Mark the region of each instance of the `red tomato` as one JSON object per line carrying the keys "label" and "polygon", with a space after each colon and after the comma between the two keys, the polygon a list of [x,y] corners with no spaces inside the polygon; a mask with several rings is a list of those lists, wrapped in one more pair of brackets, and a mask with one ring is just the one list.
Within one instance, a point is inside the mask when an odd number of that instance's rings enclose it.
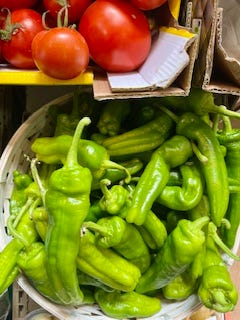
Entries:
{"label": "red tomato", "polygon": [[86,40],[89,48],[91,58],[101,67],[107,71],[112,72],[125,72],[137,69],[145,60],[149,53],[151,45],[151,34],[148,21],[146,17],[142,11],[134,6],[130,3],[122,0],[99,0],[90,5],[85,12],[82,17],[79,24],[79,30]]}
{"label": "red tomato", "polygon": [[59,27],[47,30],[46,30],[36,35],[32,43],[32,50],[33,58],[39,70],[51,77],[64,80],[72,79],[80,74],[87,68],[89,60],[89,52],[87,44],[85,40],[77,30],[65,27]]}
{"label": "red tomato", "polygon": [[[13,25],[18,23],[19,27],[12,31],[9,35],[10,39],[3,42],[2,47],[2,54],[6,61],[12,65],[18,68],[24,68],[28,69],[36,67],[32,58],[31,45],[32,41],[36,34],[43,30],[41,15],[37,12],[31,9],[19,9],[11,12],[11,24]],[[5,21],[4,28],[8,27],[7,26]]]}
{"label": "red tomato", "polygon": [[44,7],[49,11],[50,15],[56,19],[59,11],[63,7],[67,4],[68,4],[68,21],[70,24],[79,21],[82,15],[87,8],[92,2],[92,0],[43,0]]}
{"label": "red tomato", "polygon": [[36,4],[38,0],[0,0],[0,8],[4,8],[5,7],[12,11],[13,10],[19,9],[22,8],[31,8]]}
{"label": "red tomato", "polygon": [[166,0],[130,0],[130,2],[137,6],[139,9],[144,10],[151,10],[157,8],[161,6],[168,1]]}

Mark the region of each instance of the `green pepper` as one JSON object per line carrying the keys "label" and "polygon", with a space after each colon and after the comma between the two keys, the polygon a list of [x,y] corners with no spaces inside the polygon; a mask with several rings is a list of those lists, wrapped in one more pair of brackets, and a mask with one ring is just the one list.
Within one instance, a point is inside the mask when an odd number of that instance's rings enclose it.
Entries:
{"label": "green pepper", "polygon": [[99,204],[99,201],[101,200],[97,200],[92,203],[91,203],[90,207],[88,211],[88,213],[85,219],[85,221],[90,221],[95,222],[102,217],[110,215],[107,212],[102,210]]}
{"label": "green pepper", "polygon": [[158,110],[155,105],[153,100],[148,98],[142,98],[138,99],[133,99],[131,103],[131,109],[129,114],[124,124],[127,130],[131,130],[132,129],[143,125],[154,119],[157,115]]}
{"label": "green pepper", "polygon": [[56,295],[52,285],[49,280],[46,268],[46,256],[45,247],[42,242],[35,242],[26,250],[21,251],[18,256],[17,263],[20,269],[23,273],[28,279],[29,281],[38,292],[52,301],[60,304],[60,301]]}
{"label": "green pepper", "polygon": [[193,261],[198,252],[202,249],[205,239],[205,234],[201,229],[208,223],[209,219],[208,217],[203,217],[193,221],[183,219],[179,221],[177,226],[168,236],[164,244],[156,255],[151,265],[145,273],[141,277],[135,290],[137,293],[146,293],[156,289],[159,289],[165,286],[175,278],[186,270]]}
{"label": "green pepper", "polygon": [[110,188],[107,187],[107,185],[111,184],[111,181],[107,180],[108,179],[103,179],[100,184],[103,195],[99,201],[99,206],[102,211],[106,211],[110,214],[117,214],[125,204],[129,193],[128,192],[122,185],[118,184],[114,185]]}
{"label": "green pepper", "polygon": [[130,111],[130,103],[128,100],[122,101],[124,100],[110,100],[104,105],[99,117],[99,119],[97,125],[98,128],[100,133],[104,135],[114,136],[120,133],[121,126],[123,122],[126,118]]}
{"label": "green pepper", "polygon": [[202,196],[203,192],[203,186],[202,182],[201,175],[197,167],[193,164],[188,164],[186,163],[180,166],[180,171],[182,175],[183,182],[182,186],[165,186],[157,200],[160,204],[165,206],[171,209],[181,211],[186,211],[196,206],[200,200]]}
{"label": "green pepper", "polygon": [[83,295],[78,285],[77,274],[76,258],[78,254],[79,238],[79,233],[83,222],[88,212],[90,205],[90,197],[92,178],[91,171],[87,168],[78,164],[78,144],[83,128],[90,123],[90,119],[86,117],[79,122],[72,140],[72,143],[68,152],[66,161],[63,167],[54,171],[49,178],[48,188],[45,195],[45,205],[49,219],[46,240],[47,263],[46,264],[48,276],[53,288],[62,304],[71,305],[77,305],[81,303],[83,299]]}
{"label": "green pepper", "polygon": [[[136,158],[133,158],[123,162],[119,162],[119,163],[121,167],[119,168],[108,168],[106,169],[104,174],[101,179],[107,179],[111,181],[111,183],[115,183],[123,180],[127,178],[126,172],[122,170],[122,167],[125,167],[127,171],[131,176],[131,177],[135,175],[140,172],[143,167],[143,163],[140,159]],[[92,186],[92,189],[95,189],[100,188],[100,183],[101,182],[97,181],[95,186]]]}
{"label": "green pepper", "polygon": [[89,275],[79,270],[77,272],[79,285],[80,285],[82,289],[82,286],[89,286],[94,287],[101,288],[105,291],[109,292],[113,292],[114,290],[114,289],[106,285],[97,279],[92,277]]}
{"label": "green pepper", "polygon": [[192,147],[190,141],[183,136],[176,135],[163,143],[159,148],[154,151],[150,160],[139,179],[133,194],[132,203],[127,215],[126,220],[131,223],[139,225],[143,224],[146,218],[147,214],[150,210],[154,202],[159,196],[166,185],[169,177],[170,168],[173,168],[183,164],[192,156]]}
{"label": "green pepper", "polygon": [[185,271],[172,280],[172,281],[162,288],[162,293],[165,298],[171,300],[183,300],[187,298],[196,291],[196,290],[198,286],[198,282],[196,278],[192,275],[190,267],[189,269],[188,267]]}
{"label": "green pepper", "polygon": [[118,254],[110,248],[103,248],[97,245],[95,236],[89,230],[84,230],[80,238],[79,251],[76,262],[77,262],[77,269],[96,279],[108,286],[114,289],[128,292],[134,290],[137,284],[141,274],[139,268]]}
{"label": "green pepper", "polygon": [[48,215],[45,207],[43,206],[39,206],[32,211],[31,217],[34,223],[36,230],[43,242],[45,242],[46,238],[46,233],[48,225]]}
{"label": "green pepper", "polygon": [[[225,145],[227,149],[227,153],[225,157],[226,166],[227,166],[228,177],[240,182],[240,129],[233,129],[230,122],[225,117],[224,121],[225,127],[223,131],[218,134],[218,138],[221,144]],[[225,217],[230,223],[230,227],[223,225],[221,229],[221,237],[228,247],[232,248],[235,242],[237,231],[239,227],[240,221],[240,192],[231,192],[229,198],[229,202],[227,210]]]}
{"label": "green pepper", "polygon": [[25,190],[33,181],[30,175],[25,173],[21,173],[17,170],[16,169],[13,173],[13,180],[14,186],[13,190],[11,194],[9,205],[10,214],[14,216],[18,214],[19,210],[26,204],[28,196],[25,192]]}
{"label": "green pepper", "polygon": [[151,297],[133,292],[135,291],[122,293],[118,291],[111,292],[107,292],[101,289],[97,289],[95,292],[95,297],[96,301],[100,307],[100,308],[107,316],[120,319],[131,318],[148,317],[152,316],[161,310],[161,304],[160,299],[155,297]]}
{"label": "green pepper", "polygon": [[107,138],[103,142],[103,146],[107,149],[109,156],[121,156],[129,154],[136,154],[142,152],[153,150],[162,144],[171,134],[173,127],[173,122],[171,118],[163,112],[156,117],[156,118],[141,126],[116,136]]}
{"label": "green pepper", "polygon": [[212,221],[218,226],[220,226],[227,210],[229,199],[229,192],[228,177],[226,165],[220,146],[220,144],[211,127],[210,127],[199,117],[193,113],[188,112],[181,115],[179,118],[176,129],[177,133],[184,135],[197,144],[198,149],[205,160],[199,161],[202,174],[206,184],[206,188],[209,200],[211,216]]}
{"label": "green pepper", "polygon": [[216,105],[214,101],[214,97],[213,93],[205,91],[200,88],[196,87],[192,87],[189,95],[185,97],[171,96],[159,98],[159,102],[163,104],[164,106],[172,108],[174,107],[175,111],[188,112],[188,111],[193,112],[199,116],[202,117],[209,114],[209,113],[226,115],[227,116],[239,119],[240,118],[240,114],[234,111],[228,109],[224,106],[220,105]]}
{"label": "green pepper", "polygon": [[126,222],[125,220],[118,216],[113,216],[109,217],[105,217],[98,220],[97,223],[89,222],[85,222],[83,225],[96,233],[96,240],[98,245],[104,248],[112,248],[118,253],[124,257],[138,267],[142,273],[146,271],[150,264],[151,257],[150,256],[149,250],[143,239],[141,235],[134,225]]}
{"label": "green pepper", "polygon": [[203,272],[198,290],[198,295],[201,301],[207,308],[212,309],[218,312],[224,313],[232,311],[236,305],[238,300],[238,294],[237,289],[231,279],[229,271],[220,254],[218,249],[215,244],[211,236],[208,236],[206,242],[206,250],[203,261]]}
{"label": "green pepper", "polygon": [[[103,177],[107,168],[117,168],[123,171],[127,177],[126,180],[129,180],[130,176],[126,168],[113,161],[110,160],[110,157],[106,149],[102,146],[91,140],[80,139],[78,143],[78,158],[79,164],[90,169],[93,175],[93,178],[97,180],[97,181]],[[48,164],[64,164],[66,160],[67,154],[72,142],[73,137],[69,135],[62,135],[55,137],[42,137],[36,138],[33,142],[31,146],[32,151],[35,153],[38,160]],[[93,180],[94,184],[96,182]]]}
{"label": "green pepper", "polygon": [[203,216],[210,216],[210,207],[208,197],[206,194],[203,194],[201,199],[197,205],[193,208],[189,210],[188,211],[187,213],[190,220],[195,220]]}
{"label": "green pepper", "polygon": [[156,251],[162,247],[167,237],[167,230],[165,225],[164,224],[155,213],[151,210],[148,213],[146,218],[144,222],[141,226],[136,226],[140,232],[145,242],[149,248]]}
{"label": "green pepper", "polygon": [[73,94],[73,106],[71,112],[72,113],[60,113],[57,115],[54,135],[57,136],[65,134],[69,135],[73,135],[76,129],[78,123],[81,118],[80,110],[81,106],[79,98],[81,98],[81,103],[85,103],[85,100],[87,100],[88,96],[86,93],[81,93],[83,94],[79,97],[79,87],[76,87]]}
{"label": "green pepper", "polygon": [[179,211],[175,211],[171,210],[166,215],[165,226],[168,234],[172,232],[176,227],[178,223],[181,219],[186,219],[186,213],[184,212]]}
{"label": "green pepper", "polygon": [[9,242],[0,253],[0,294],[4,292],[15,280],[19,272],[16,264],[18,255],[25,248],[23,247],[28,247],[39,238],[35,228],[33,221],[30,219],[28,210],[27,210],[21,217],[16,226],[12,225],[10,228],[11,232],[14,238],[11,240]]}

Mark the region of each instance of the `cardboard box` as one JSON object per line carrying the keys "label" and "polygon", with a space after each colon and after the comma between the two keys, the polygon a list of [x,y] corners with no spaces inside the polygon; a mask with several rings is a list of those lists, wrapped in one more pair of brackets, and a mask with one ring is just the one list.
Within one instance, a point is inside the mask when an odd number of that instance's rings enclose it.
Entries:
{"label": "cardboard box", "polygon": [[236,0],[232,0],[225,3],[219,1],[218,4],[226,6],[230,6],[231,10],[227,10],[227,7],[222,8],[218,6],[216,13],[216,23],[212,30],[206,57],[206,67],[202,87],[203,89],[214,93],[225,94],[240,96],[240,41],[237,35],[239,32],[239,23],[240,5]]}
{"label": "cardboard box", "polygon": [[[94,73],[93,88],[94,96],[97,100],[114,99],[122,99],[140,97],[151,97],[168,96],[172,95],[177,96],[184,96],[188,95],[191,87],[191,84],[193,69],[197,53],[197,36],[192,37],[190,41],[186,44],[186,48],[180,44],[178,48],[176,45],[177,40],[169,39],[171,37],[177,36],[160,30],[159,37],[148,58],[138,71],[131,73],[118,75],[108,74],[101,70],[95,70]],[[173,29],[180,31],[189,32],[189,30],[181,26],[173,27]],[[142,79],[142,74],[146,75],[148,69],[149,83],[143,84],[143,81],[147,78]],[[163,54],[163,60],[158,60],[161,51]],[[157,76],[158,83],[153,80]],[[137,88],[137,82],[142,82]],[[151,72],[151,68],[153,73],[149,75],[149,69]],[[174,72],[170,69],[172,65]],[[163,42],[163,48],[161,46]],[[164,35],[160,38],[163,33]]]}

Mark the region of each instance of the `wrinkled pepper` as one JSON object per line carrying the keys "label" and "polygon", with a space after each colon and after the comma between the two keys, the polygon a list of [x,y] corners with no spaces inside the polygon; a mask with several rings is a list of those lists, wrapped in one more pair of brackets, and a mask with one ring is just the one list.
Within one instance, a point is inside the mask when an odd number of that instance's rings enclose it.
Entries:
{"label": "wrinkled pepper", "polygon": [[80,238],[79,251],[76,262],[77,262],[77,268],[81,271],[94,278],[98,280],[111,288],[122,291],[126,292],[134,290],[137,284],[141,274],[139,268],[118,254],[113,250],[109,248],[103,248],[97,245],[95,235],[88,230],[84,230]]}
{"label": "wrinkled pepper", "polygon": [[208,236],[206,242],[206,248],[204,257],[203,262],[203,272],[198,290],[198,295],[201,301],[207,308],[212,309],[218,312],[225,313],[233,310],[237,303],[238,298],[238,294],[237,289],[231,279],[229,271],[220,254],[218,249],[215,244],[213,239]]}
{"label": "wrinkled pepper", "polygon": [[91,172],[88,168],[81,166],[78,162],[78,144],[83,128],[90,123],[90,119],[86,117],[81,119],[74,134],[70,148],[68,152],[66,161],[63,167],[54,171],[49,178],[48,188],[45,195],[45,205],[49,219],[45,246],[46,244],[47,261],[46,266],[49,279],[56,294],[61,303],[67,305],[77,305],[82,303],[83,299],[83,295],[78,285],[77,274],[76,258],[78,254],[79,235],[82,224],[88,212],[90,205],[90,197],[92,178]]}
{"label": "wrinkled pepper", "polygon": [[196,165],[186,163],[180,166],[180,170],[182,177],[182,186],[165,186],[161,193],[157,199],[160,204],[165,206],[173,210],[184,211],[189,210],[197,205],[201,198],[203,193],[203,185],[201,175]]}
{"label": "wrinkled pepper", "polygon": [[97,125],[98,129],[101,134],[110,136],[114,136],[120,133],[121,128],[122,124],[126,118],[130,111],[130,102],[127,100],[110,100],[104,105],[99,117],[99,119]]}
{"label": "wrinkled pepper", "polygon": [[110,188],[108,188],[108,185],[112,182],[106,179],[102,179],[100,183],[100,187],[103,194],[103,195],[99,201],[99,206],[102,211],[105,211],[113,215],[119,213],[122,208],[125,204],[127,200],[127,198],[129,194],[127,190],[122,185],[118,184],[114,185]]}
{"label": "wrinkled pepper", "polygon": [[148,317],[152,316],[161,310],[161,304],[160,299],[155,297],[151,297],[141,294],[139,294],[133,291],[131,292],[126,292],[122,293],[118,291],[111,292],[107,292],[101,289],[97,289],[94,296],[97,302],[101,309],[107,316],[120,319],[131,318]]}
{"label": "wrinkled pepper", "polygon": [[193,275],[190,268],[187,268],[186,270],[175,278],[169,283],[161,289],[163,295],[166,299],[180,301],[178,300],[183,300],[187,298],[196,291],[196,290],[198,286],[198,282],[196,278]]}
{"label": "wrinkled pepper", "polygon": [[179,221],[177,226],[168,236],[165,242],[156,255],[152,263],[146,272],[141,277],[135,290],[137,293],[146,293],[156,289],[159,289],[165,286],[175,278],[186,270],[193,261],[198,252],[201,250],[205,241],[205,233],[201,230],[209,221],[209,217],[203,217],[193,221],[183,219]]}
{"label": "wrinkled pepper", "polygon": [[173,120],[163,112],[154,119],[143,125],[116,136],[107,138],[103,141],[103,145],[107,150],[110,156],[121,156],[129,154],[135,154],[146,151],[153,150],[159,146],[171,135],[173,128]]}
{"label": "wrinkled pepper", "polygon": [[200,160],[200,167],[206,184],[206,188],[209,200],[211,215],[211,220],[218,226],[220,226],[227,210],[229,199],[229,190],[228,177],[226,165],[220,146],[220,144],[211,127],[206,124],[200,117],[190,112],[188,112],[181,115],[178,120],[176,128],[177,134],[181,134],[187,137],[197,144],[198,150],[205,160]]}
{"label": "wrinkled pepper", "polygon": [[137,225],[142,225],[146,218],[147,214],[151,209],[154,202],[159,196],[166,185],[169,178],[170,168],[173,168],[183,164],[192,156],[192,147],[190,141],[183,136],[175,135],[167,140],[157,149],[153,153],[151,158],[139,179],[133,194],[132,202],[127,215],[126,220],[131,223],[135,223]]}
{"label": "wrinkled pepper", "polygon": [[17,265],[33,286],[37,291],[45,297],[52,301],[56,303],[61,303],[57,296],[49,279],[46,268],[46,256],[45,247],[42,242],[35,242],[26,250],[22,250],[19,254],[17,261]]}
{"label": "wrinkled pepper", "polygon": [[26,173],[21,173],[17,170],[16,169],[13,173],[13,180],[14,186],[13,190],[11,194],[9,205],[10,214],[16,216],[19,212],[23,206],[24,206],[27,201],[28,196],[25,192],[25,190],[33,181],[30,175]]}
{"label": "wrinkled pepper", "polygon": [[88,228],[96,233],[96,241],[98,245],[104,248],[112,248],[118,253],[124,257],[139,268],[142,273],[146,271],[150,265],[151,259],[150,255],[149,250],[142,237],[140,233],[133,224],[128,224],[125,220],[118,216],[113,216],[109,217],[105,217],[98,220],[97,223],[89,222],[84,222],[84,227]]}

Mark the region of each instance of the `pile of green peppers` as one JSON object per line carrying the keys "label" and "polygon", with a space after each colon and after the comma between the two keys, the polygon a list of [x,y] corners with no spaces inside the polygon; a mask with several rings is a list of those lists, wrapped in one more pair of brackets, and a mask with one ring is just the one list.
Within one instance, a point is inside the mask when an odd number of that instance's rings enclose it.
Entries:
{"label": "pile of green peppers", "polygon": [[224,107],[215,105],[213,95],[194,87],[188,97],[168,97],[96,102],[88,92],[82,92],[78,90],[74,91],[72,112],[69,105],[49,107],[48,114],[53,131],[50,136],[44,136],[44,132],[32,142],[31,148],[34,155],[28,172],[14,171],[13,176],[14,187],[9,201],[10,215],[7,222],[7,230],[12,239],[0,253],[0,295],[22,274],[39,293],[56,304],[76,307],[85,304],[97,304],[104,314],[114,318],[137,318],[153,316],[161,310],[161,300],[181,301],[196,293],[205,307],[224,313],[234,310],[238,300],[238,293],[223,257],[223,252],[236,260],[240,260],[232,251],[240,221],[240,129],[232,128],[231,117],[239,119],[240,114]]}

